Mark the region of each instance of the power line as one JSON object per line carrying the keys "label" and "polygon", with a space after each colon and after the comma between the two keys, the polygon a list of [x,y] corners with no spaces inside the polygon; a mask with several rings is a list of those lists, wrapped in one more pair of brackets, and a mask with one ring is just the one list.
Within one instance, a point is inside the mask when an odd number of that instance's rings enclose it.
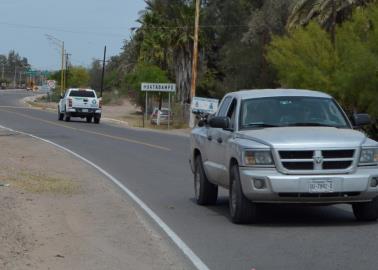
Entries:
{"label": "power line", "polygon": [[21,24],[4,22],[0,22],[0,25],[3,25],[12,27],[29,29],[42,30],[47,30],[52,31],[69,33],[74,34],[83,34],[94,35],[113,36],[120,36],[124,37],[124,34],[117,33],[103,32],[80,31],[74,30],[65,29],[61,28],[57,28],[41,26],[25,24]]}
{"label": "power line", "polygon": [[[125,34],[109,32],[84,31],[73,30],[61,28],[48,27],[35,25],[23,24],[12,23],[4,22],[0,22],[0,25],[4,25],[12,27],[31,29],[41,30],[45,30],[61,32],[76,34],[100,35],[107,36],[120,36],[124,37]],[[131,31],[143,28],[146,29],[191,29],[195,28],[191,25],[183,26],[143,26],[137,27],[124,28]],[[227,28],[247,28],[250,26],[246,25],[215,25],[208,24],[210,25],[200,25],[199,27],[202,29]]]}

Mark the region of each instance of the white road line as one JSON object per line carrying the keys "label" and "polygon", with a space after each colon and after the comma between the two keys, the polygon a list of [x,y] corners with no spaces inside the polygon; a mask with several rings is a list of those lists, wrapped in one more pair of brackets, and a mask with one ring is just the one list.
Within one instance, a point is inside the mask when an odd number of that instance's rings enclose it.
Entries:
{"label": "white road line", "polygon": [[175,244],[187,257],[193,264],[198,270],[210,270],[206,265],[187,245],[161,218],[150,208],[136,195],[124,185],[116,178],[106,171],[99,166],[82,156],[65,147],[51,141],[35,136],[35,135],[19,131],[0,125],[0,128],[7,130],[11,132],[15,132],[21,134],[43,141],[69,153],[85,162],[90,165],[96,169],[111,180],[115,184],[125,192],[137,205],[143,209],[170,238]]}

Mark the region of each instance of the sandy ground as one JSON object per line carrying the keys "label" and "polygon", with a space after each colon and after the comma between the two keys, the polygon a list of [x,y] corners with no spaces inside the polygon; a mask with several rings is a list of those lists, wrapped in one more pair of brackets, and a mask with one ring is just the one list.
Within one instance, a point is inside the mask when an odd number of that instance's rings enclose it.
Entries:
{"label": "sandy ground", "polygon": [[54,147],[23,135],[13,134],[0,129],[0,259],[0,269],[53,269],[80,269],[84,270],[111,269],[188,269],[181,254],[169,243],[164,234],[158,233],[140,210],[135,209],[133,203],[108,180],[91,167],[66,153]]}

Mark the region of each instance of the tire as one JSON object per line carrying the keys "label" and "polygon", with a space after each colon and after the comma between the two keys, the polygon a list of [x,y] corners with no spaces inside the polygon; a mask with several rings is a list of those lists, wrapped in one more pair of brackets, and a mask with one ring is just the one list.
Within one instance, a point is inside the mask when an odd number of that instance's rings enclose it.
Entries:
{"label": "tire", "polygon": [[63,121],[64,118],[64,114],[60,112],[60,108],[58,106],[58,117],[59,121]]}
{"label": "tire", "polygon": [[100,122],[100,119],[102,118],[96,117],[94,119],[94,123],[97,124],[101,123]]}
{"label": "tire", "polygon": [[64,119],[66,122],[70,122],[70,117],[71,116],[67,115],[67,109],[65,106],[65,110]]}
{"label": "tire", "polygon": [[363,203],[356,203],[352,204],[353,212],[355,216],[358,221],[376,221],[378,218],[378,197],[373,200],[374,201]]}
{"label": "tire", "polygon": [[86,121],[87,123],[91,123],[92,121],[92,117],[86,117]]}
{"label": "tire", "polygon": [[257,205],[246,198],[243,192],[240,180],[239,169],[238,165],[234,165],[231,169],[230,181],[229,196],[229,204],[230,216],[233,223],[238,224],[249,224],[257,222]]}
{"label": "tire", "polygon": [[194,185],[195,196],[197,204],[200,205],[212,205],[216,203],[218,195],[218,186],[211,183],[208,180],[203,167],[202,159],[200,155],[198,155],[195,159]]}

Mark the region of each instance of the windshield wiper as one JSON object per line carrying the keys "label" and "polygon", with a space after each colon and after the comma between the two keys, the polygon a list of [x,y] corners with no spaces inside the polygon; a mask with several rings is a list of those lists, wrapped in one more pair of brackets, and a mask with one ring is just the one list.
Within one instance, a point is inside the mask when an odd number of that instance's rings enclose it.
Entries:
{"label": "windshield wiper", "polygon": [[276,125],[268,124],[260,122],[256,122],[252,123],[244,124],[243,127],[279,127]]}
{"label": "windshield wiper", "polygon": [[295,126],[299,127],[303,127],[307,126],[312,127],[328,127],[341,128],[338,126],[330,125],[319,123],[315,123],[311,122],[307,123],[299,122],[301,123],[293,123],[286,125],[290,127],[290,126],[297,127]]}

